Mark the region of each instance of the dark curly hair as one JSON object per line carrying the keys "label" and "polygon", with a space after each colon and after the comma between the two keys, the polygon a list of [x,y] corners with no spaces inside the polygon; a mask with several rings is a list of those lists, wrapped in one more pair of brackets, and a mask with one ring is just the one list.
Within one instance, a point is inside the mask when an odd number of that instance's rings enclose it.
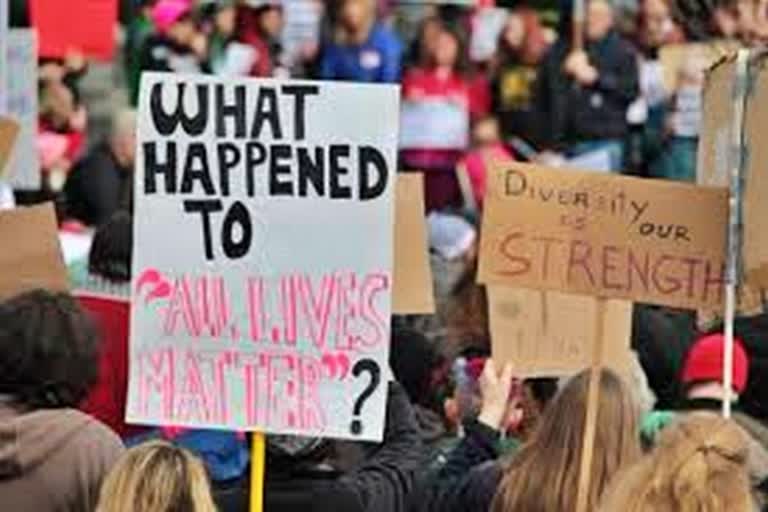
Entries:
{"label": "dark curly hair", "polygon": [[131,280],[131,264],[133,240],[132,231],[132,217],[130,213],[123,210],[119,210],[97,229],[91,246],[88,265],[90,273],[97,275],[114,282],[126,282]]}
{"label": "dark curly hair", "polygon": [[0,305],[0,393],[9,395],[20,404],[35,409],[72,407],[80,403],[97,377],[97,339],[95,330],[89,319],[72,296],[65,293],[57,293],[41,290],[33,290],[10,299]]}

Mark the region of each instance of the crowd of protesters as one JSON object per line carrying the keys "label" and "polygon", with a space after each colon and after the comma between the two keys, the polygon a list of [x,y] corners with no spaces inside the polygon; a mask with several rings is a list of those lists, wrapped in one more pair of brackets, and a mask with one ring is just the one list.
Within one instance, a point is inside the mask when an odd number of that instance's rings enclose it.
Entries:
{"label": "crowd of protesters", "polygon": [[[491,359],[486,294],[476,281],[478,226],[490,160],[524,160],[560,166],[586,155],[601,154],[607,171],[695,182],[704,70],[711,63],[698,56],[684,60],[674,72],[674,86],[667,84],[661,58],[665,46],[695,42],[723,45],[756,45],[768,39],[768,3],[762,0],[722,0],[708,6],[664,0],[588,1],[581,47],[575,47],[572,5],[566,1],[541,8],[535,3],[478,1],[474,7],[365,0],[201,1],[141,0],[121,28],[123,49],[118,64],[128,105],[137,105],[143,71],[399,83],[403,102],[450,104],[466,114],[466,143],[450,147],[403,147],[399,170],[425,175],[428,232],[437,306],[435,315],[393,318],[390,364],[396,381],[390,382],[383,443],[366,444],[287,436],[268,436],[265,510],[570,512],[576,510],[590,372],[556,378],[519,379],[513,366]],[[245,510],[248,503],[249,435],[233,432],[140,427],[124,422],[127,383],[136,115],[129,107],[115,113],[109,132],[93,138],[81,83],[91,64],[75,49],[65,58],[39,61],[40,139],[55,135],[58,144],[40,144],[42,190],[17,194],[17,205],[44,199],[56,201],[62,229],[95,232],[88,259],[69,266],[74,295],[37,290],[0,302],[0,510],[146,512]],[[587,500],[589,511],[763,511],[768,505],[768,314],[738,319],[732,385],[734,416],[727,421],[718,414],[726,395],[722,380],[724,341],[717,325],[698,325],[694,313],[635,304],[632,331],[633,365],[625,375],[604,368],[599,375],[599,404]],[[9,186],[0,181],[0,208],[15,203],[1,192]]]}

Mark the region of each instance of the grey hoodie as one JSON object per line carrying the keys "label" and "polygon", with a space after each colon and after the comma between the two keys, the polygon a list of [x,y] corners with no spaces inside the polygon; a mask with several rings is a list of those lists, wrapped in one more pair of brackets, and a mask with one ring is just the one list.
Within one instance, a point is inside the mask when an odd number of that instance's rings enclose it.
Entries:
{"label": "grey hoodie", "polygon": [[17,512],[82,512],[95,510],[101,482],[124,449],[120,439],[108,428],[91,417],[73,409],[56,409],[24,411],[5,402],[0,402],[0,511]]}

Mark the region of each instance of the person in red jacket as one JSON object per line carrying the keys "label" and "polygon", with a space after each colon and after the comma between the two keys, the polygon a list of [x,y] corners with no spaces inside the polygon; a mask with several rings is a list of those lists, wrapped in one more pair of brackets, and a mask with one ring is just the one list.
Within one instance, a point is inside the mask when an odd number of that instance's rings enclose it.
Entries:
{"label": "person in red jacket", "polygon": [[282,49],[279,41],[284,22],[282,8],[279,2],[273,0],[264,2],[259,7],[253,7],[246,5],[239,5],[236,16],[237,32],[236,39],[240,42],[251,46],[255,51],[254,61],[251,71],[251,76],[260,77],[272,77],[280,64],[279,57]]}
{"label": "person in red jacket", "polygon": [[99,330],[101,341],[99,353],[99,376],[87,397],[80,405],[80,409],[102,421],[124,439],[143,432],[145,428],[126,424],[124,418],[126,404],[128,375],[128,349],[130,306],[130,274],[132,243],[132,221],[129,213],[120,210],[98,229],[93,241],[89,258],[87,283],[84,289],[78,290],[77,294],[81,305],[90,315]]}
{"label": "person in red jacket", "polygon": [[[461,197],[454,169],[467,145],[469,134],[469,117],[481,112],[473,112],[472,89],[463,71],[464,51],[462,41],[459,35],[446,26],[442,26],[433,43],[423,46],[427,52],[425,60],[406,72],[402,85],[403,101],[411,105],[444,105],[440,110],[447,113],[452,107],[463,110],[466,115],[464,141],[459,142],[458,132],[455,132],[456,143],[450,147],[441,140],[439,145],[425,144],[421,147],[415,147],[411,144],[402,151],[402,160],[407,169],[424,170],[427,210],[460,205]],[[431,124],[439,125],[444,122],[422,118],[418,121],[406,118],[410,122],[423,122],[424,127],[406,127],[427,130]]]}

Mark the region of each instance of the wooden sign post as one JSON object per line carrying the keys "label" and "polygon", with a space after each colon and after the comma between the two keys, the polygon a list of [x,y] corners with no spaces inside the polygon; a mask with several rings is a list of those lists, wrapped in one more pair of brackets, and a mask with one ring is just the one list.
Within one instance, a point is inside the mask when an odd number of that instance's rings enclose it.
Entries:
{"label": "wooden sign post", "polygon": [[597,331],[593,346],[592,358],[589,382],[584,434],[582,442],[582,448],[577,497],[577,512],[586,512],[588,508],[589,491],[597,418],[598,413],[600,382],[603,364],[602,358],[604,341],[603,319],[605,312],[605,299],[599,297],[595,315],[595,322]]}

